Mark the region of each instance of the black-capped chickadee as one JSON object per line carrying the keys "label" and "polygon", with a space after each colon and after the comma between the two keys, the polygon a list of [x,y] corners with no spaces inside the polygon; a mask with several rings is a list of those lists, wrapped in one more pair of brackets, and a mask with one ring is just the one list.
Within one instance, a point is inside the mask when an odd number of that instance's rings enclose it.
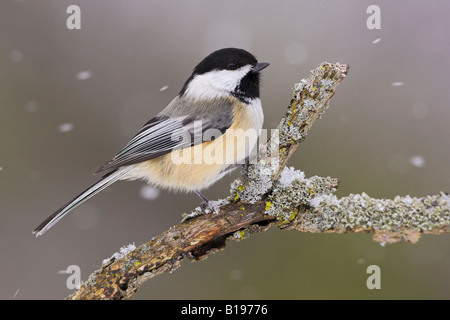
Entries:
{"label": "black-capped chickadee", "polygon": [[259,72],[268,66],[268,63],[258,63],[255,57],[245,50],[234,48],[226,48],[211,53],[197,65],[177,96],[155,117],[148,121],[123,149],[110,161],[97,170],[96,174],[103,174],[102,178],[66,204],[41,223],[33,232],[37,236],[42,235],[73,209],[86,200],[119,180],[143,179],[158,187],[178,191],[193,191],[205,202],[209,201],[199,192],[217,181],[247,159],[256,142],[263,124],[263,112],[259,96],[260,78]]}

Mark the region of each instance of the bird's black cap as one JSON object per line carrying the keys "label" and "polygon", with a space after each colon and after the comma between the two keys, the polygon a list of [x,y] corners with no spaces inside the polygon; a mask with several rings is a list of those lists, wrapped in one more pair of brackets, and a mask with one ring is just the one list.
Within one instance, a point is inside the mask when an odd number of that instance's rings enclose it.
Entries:
{"label": "bird's black cap", "polygon": [[234,70],[246,65],[251,65],[256,66],[257,60],[253,55],[245,50],[236,48],[226,48],[215,51],[203,59],[194,69],[193,74],[202,74],[214,70]]}

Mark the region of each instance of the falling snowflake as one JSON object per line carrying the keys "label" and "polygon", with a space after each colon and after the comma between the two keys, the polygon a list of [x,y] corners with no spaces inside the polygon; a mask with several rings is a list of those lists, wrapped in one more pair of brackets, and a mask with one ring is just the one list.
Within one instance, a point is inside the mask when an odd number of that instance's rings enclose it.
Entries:
{"label": "falling snowflake", "polygon": [[63,133],[71,131],[74,129],[74,124],[72,123],[64,123],[60,125],[59,124],[58,130],[59,132],[63,132]]}
{"label": "falling snowflake", "polygon": [[76,75],[76,79],[79,80],[86,80],[92,77],[92,72],[87,70],[86,71],[82,71],[77,73]]}

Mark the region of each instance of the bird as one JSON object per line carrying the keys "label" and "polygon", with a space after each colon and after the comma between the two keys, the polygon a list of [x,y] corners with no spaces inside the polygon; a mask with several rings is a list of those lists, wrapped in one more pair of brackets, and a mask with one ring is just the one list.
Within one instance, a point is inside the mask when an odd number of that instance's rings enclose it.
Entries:
{"label": "bird", "polygon": [[209,200],[200,192],[213,184],[237,167],[248,162],[250,152],[255,145],[264,121],[264,115],[260,98],[260,72],[270,64],[258,61],[253,54],[243,49],[229,47],[217,50],[208,55],[196,65],[177,96],[160,112],[143,125],[134,137],[109,161],[100,167],[95,173],[101,175],[100,179],[64,205],[42,222],[32,233],[40,237],[77,206],[108,187],[116,181],[141,179],[156,187],[173,191],[195,192],[201,199],[203,207]]}

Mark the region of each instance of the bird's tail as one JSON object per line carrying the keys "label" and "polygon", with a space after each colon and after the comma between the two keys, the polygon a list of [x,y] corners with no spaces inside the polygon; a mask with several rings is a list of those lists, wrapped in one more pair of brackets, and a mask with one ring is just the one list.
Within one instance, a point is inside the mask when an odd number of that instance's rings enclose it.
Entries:
{"label": "bird's tail", "polygon": [[42,222],[33,232],[37,237],[44,234],[46,232],[61,219],[68,213],[73,209],[82,203],[106,188],[118,180],[135,167],[133,166],[129,166],[127,167],[121,168],[106,175],[102,177],[102,178],[59,209]]}

